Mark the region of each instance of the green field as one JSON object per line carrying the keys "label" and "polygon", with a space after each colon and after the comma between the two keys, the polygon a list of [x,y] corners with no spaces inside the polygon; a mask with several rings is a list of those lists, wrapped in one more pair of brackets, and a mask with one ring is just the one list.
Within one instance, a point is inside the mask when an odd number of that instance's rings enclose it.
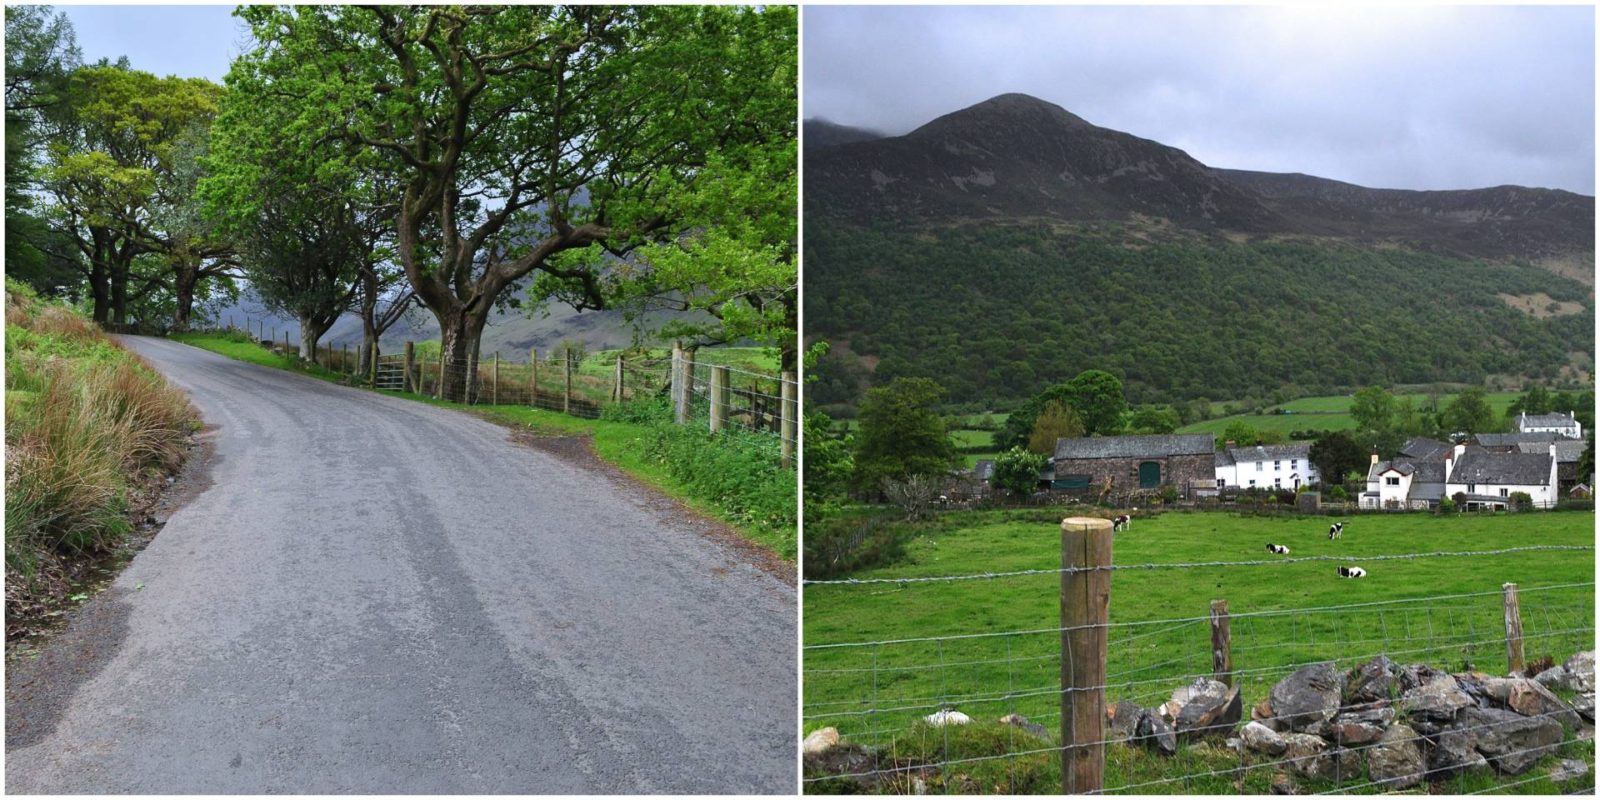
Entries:
{"label": "green field", "polygon": [[[1355,422],[1348,412],[1350,395],[1302,398],[1270,408],[1280,408],[1293,413],[1254,415],[1239,414],[1202,421],[1179,429],[1178,433],[1207,433],[1220,434],[1232,423],[1242,421],[1259,431],[1289,432],[1309,430],[1347,430],[1355,428]],[[1512,392],[1486,393],[1486,399],[1498,415],[1503,415],[1520,395]],[[1397,400],[1409,397],[1420,409],[1429,400],[1426,394],[1397,395]],[[1455,398],[1454,394],[1439,395],[1439,402],[1441,409]],[[1225,404],[1212,404],[1218,408]]]}
{"label": "green field", "polygon": [[[1248,709],[1299,664],[1331,659],[1347,669],[1383,652],[1400,662],[1504,672],[1501,585],[1520,583],[1528,657],[1550,654],[1559,660],[1593,645],[1593,551],[1534,552],[1502,557],[1444,557],[1364,563],[1370,576],[1357,582],[1336,577],[1334,562],[1113,572],[1107,703],[1125,699],[1153,707],[1195,676],[1210,674],[1208,603],[1225,598],[1231,607],[1233,661]],[[904,745],[928,727],[912,723],[939,708],[952,706],[981,721],[1017,712],[1052,729],[1058,724],[1059,646],[1058,574],[952,582],[807,586],[804,596],[804,714],[806,730],[834,725],[848,741]],[[1250,518],[1221,513],[1173,513],[1138,521],[1114,541],[1116,564],[1270,560],[1266,543],[1289,544],[1293,556],[1338,555],[1357,565],[1373,555],[1497,549],[1524,544],[1593,545],[1594,515],[1584,512],[1440,518],[1416,515],[1354,517],[1341,541],[1326,539],[1326,518]],[[853,578],[899,578],[1058,568],[1059,528],[1050,511],[954,513],[911,542],[904,562],[855,574]],[[1121,752],[1108,768],[1107,787],[1135,782],[1146,770],[1170,769]],[[1588,586],[1545,590],[1538,588],[1574,583]],[[1410,600],[1351,608],[1333,607]]]}

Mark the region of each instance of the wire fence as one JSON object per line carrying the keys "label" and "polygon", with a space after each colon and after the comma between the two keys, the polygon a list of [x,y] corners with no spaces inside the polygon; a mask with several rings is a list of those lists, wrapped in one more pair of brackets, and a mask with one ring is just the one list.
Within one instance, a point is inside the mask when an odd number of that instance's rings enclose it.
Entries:
{"label": "wire fence", "polygon": [[[905,617],[927,620],[927,636],[848,637],[844,630],[872,630],[871,625],[809,625],[802,666],[806,731],[832,728],[847,745],[807,755],[804,782],[807,793],[845,791],[928,793],[1061,793],[1063,756],[1097,745],[1104,748],[1102,793],[1265,793],[1286,773],[1302,792],[1375,793],[1443,778],[1438,739],[1477,734],[1470,719],[1441,729],[1397,728],[1408,707],[1393,694],[1376,698],[1338,691],[1326,717],[1379,713],[1398,731],[1382,742],[1316,738],[1326,747],[1271,756],[1227,743],[1252,716],[1273,716],[1265,705],[1275,686],[1299,671],[1331,663],[1336,675],[1388,658],[1403,682],[1424,683],[1432,673],[1506,675],[1510,667],[1507,589],[1493,585],[1474,591],[1305,607],[1226,608],[1220,616],[1199,596],[1192,611],[1143,620],[1109,616],[1102,624],[998,627],[999,605],[1015,597],[997,587],[1021,582],[1054,599],[1061,577],[1092,572],[1073,568],[957,574],[913,580],[806,581],[809,600],[817,592],[891,594]],[[1594,650],[1594,582],[1516,586],[1519,650],[1530,664],[1545,656],[1560,664],[1572,654]],[[1524,728],[1542,715],[1561,719],[1526,755],[1587,751],[1579,758],[1593,764],[1592,724],[1565,707],[1515,717]],[[1499,746],[1488,772],[1473,773],[1492,790],[1549,791],[1547,762],[1525,777],[1514,747]],[[1210,729],[1186,730],[1180,722],[1188,695],[1220,686],[1237,695],[1236,716]],[[1068,652],[1071,634],[1093,630],[1106,636],[1100,680],[1084,681],[1080,655]],[[1549,549],[1593,552],[1592,546],[1533,546],[1492,550],[1393,554],[1385,559],[1488,559]],[[1106,714],[1087,738],[1072,721],[1062,726],[1064,697],[1102,697]],[[1209,578],[1218,568],[1267,567],[1251,562],[1109,564],[1093,572],[1200,571]],[[1413,771],[1375,773],[1370,756],[1380,752],[1388,763],[1409,737],[1425,757]],[[1169,754],[1158,747],[1163,724],[1176,743]],[[1471,792],[1479,785],[1465,781],[1446,791]]]}

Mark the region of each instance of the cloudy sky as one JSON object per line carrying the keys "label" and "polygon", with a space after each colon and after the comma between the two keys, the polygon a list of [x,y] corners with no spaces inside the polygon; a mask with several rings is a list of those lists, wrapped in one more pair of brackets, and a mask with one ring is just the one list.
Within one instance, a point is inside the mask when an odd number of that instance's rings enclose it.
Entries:
{"label": "cloudy sky", "polygon": [[1206,7],[808,7],[804,11],[804,115],[899,135],[940,115],[1006,92],[1024,92],[1058,104],[1093,123],[1179,147],[1210,166],[1315,174],[1376,188],[1444,189],[1516,184],[1595,194],[1594,10],[1586,7],[1232,8]]}
{"label": "cloudy sky", "polygon": [[231,16],[234,5],[151,6],[122,5],[116,6],[60,5],[55,7],[71,20],[85,63],[94,62],[103,57],[114,61],[125,54],[134,68],[164,76],[201,77],[221,82],[233,57],[243,50],[240,44],[248,39],[242,23]]}

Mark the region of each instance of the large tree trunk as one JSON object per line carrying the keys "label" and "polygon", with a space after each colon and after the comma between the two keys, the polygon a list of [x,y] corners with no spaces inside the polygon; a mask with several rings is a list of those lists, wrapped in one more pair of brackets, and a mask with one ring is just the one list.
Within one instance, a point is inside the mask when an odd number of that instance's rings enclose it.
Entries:
{"label": "large tree trunk", "polygon": [[121,258],[117,258],[112,262],[110,270],[111,307],[111,323],[119,330],[125,329],[127,324],[128,288],[128,283],[131,266],[127,261]]}
{"label": "large tree trunk", "polygon": [[303,314],[298,317],[300,337],[299,350],[299,357],[302,362],[313,363],[319,363],[317,357],[317,345],[321,338],[332,325],[309,315]]}
{"label": "large tree trunk", "polygon": [[189,329],[194,301],[195,290],[199,276],[199,264],[181,263],[175,270],[175,283],[176,305],[174,310],[173,327],[175,331],[185,331]]}
{"label": "large tree trunk", "polygon": [[487,321],[487,315],[470,313],[463,309],[444,314],[434,313],[440,325],[441,337],[441,356],[445,361],[442,385],[444,399],[456,402],[476,402],[478,390],[478,368],[482,333]]}
{"label": "large tree trunk", "polygon": [[359,312],[362,322],[363,337],[358,360],[360,374],[364,376],[371,373],[371,354],[374,346],[379,340],[379,334],[376,323],[376,311],[379,288],[376,276],[369,271],[364,270],[361,276],[360,308]]}
{"label": "large tree trunk", "polygon": [[110,304],[109,273],[105,262],[98,256],[92,260],[90,274],[90,286],[94,321],[104,329],[110,319]]}

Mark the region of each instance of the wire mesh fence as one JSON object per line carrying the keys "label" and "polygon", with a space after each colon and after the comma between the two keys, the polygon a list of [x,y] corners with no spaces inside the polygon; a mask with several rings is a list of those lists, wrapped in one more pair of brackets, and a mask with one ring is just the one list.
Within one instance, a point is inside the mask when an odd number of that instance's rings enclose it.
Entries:
{"label": "wire mesh fence", "polygon": [[[1049,596],[1058,593],[1066,569],[942,575],[919,581],[807,581],[807,591],[893,594],[907,617],[927,617],[929,633],[912,637],[852,638],[829,627],[810,626],[803,650],[803,717],[807,732],[830,728],[848,747],[820,748],[806,759],[806,792],[1062,793],[1062,754],[1103,747],[1102,793],[1265,793],[1284,773],[1292,776],[1298,792],[1378,793],[1465,772],[1442,761],[1440,739],[1496,740],[1488,769],[1474,773],[1486,792],[1525,786],[1532,792],[1550,787],[1520,774],[1538,756],[1576,751],[1592,766],[1592,671],[1587,719],[1565,703],[1522,715],[1495,708],[1472,711],[1472,719],[1434,727],[1415,721],[1404,694],[1438,676],[1504,676],[1512,669],[1506,588],[1305,607],[1226,609],[1218,616],[1202,595],[1190,613],[1145,619],[1109,617],[1101,624],[1075,627],[1059,622],[1021,629],[991,629],[986,593],[981,582],[1023,583]],[[1517,586],[1519,647],[1530,664],[1547,655],[1558,665],[1572,654],[1594,650],[1594,582]],[[1256,716],[1274,724],[1273,688],[1329,666],[1339,685],[1318,711],[1324,723],[1289,751],[1274,755],[1244,747],[1237,730]],[[1087,626],[1102,630],[1107,640],[1099,680],[1085,684],[1077,670],[1085,655],[1069,652],[1069,634]],[[1104,715],[1087,738],[1071,719],[1063,726],[1064,699],[1071,694],[1103,698]],[[1389,675],[1391,693],[1369,696],[1352,691],[1351,671],[1376,663]],[[1102,571],[1200,571],[1257,562],[1217,562],[1210,564],[1109,564]],[[1393,554],[1409,559],[1482,559],[1505,557],[1499,550]],[[1383,742],[1329,732],[1341,717],[1368,734],[1393,730]],[[1520,754],[1515,746],[1540,717],[1558,718],[1561,725],[1538,727],[1539,737]],[[1408,740],[1425,759],[1411,766],[1390,767]],[[1358,726],[1362,715],[1377,715],[1385,724]],[[1193,728],[1198,715],[1221,715]],[[1174,742],[1169,753],[1159,744],[1164,735]],[[1451,785],[1466,793],[1472,782]]]}

